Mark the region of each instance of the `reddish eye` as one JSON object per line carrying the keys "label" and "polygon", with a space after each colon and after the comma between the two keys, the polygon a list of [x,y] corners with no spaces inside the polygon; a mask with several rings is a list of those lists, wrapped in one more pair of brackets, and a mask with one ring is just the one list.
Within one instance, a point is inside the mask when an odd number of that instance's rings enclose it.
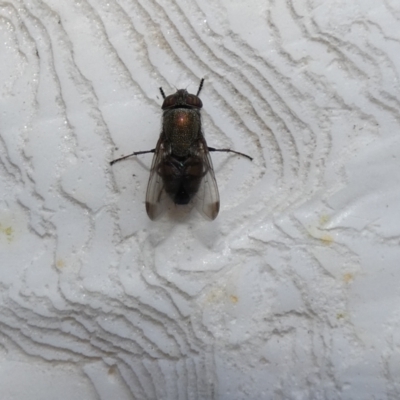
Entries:
{"label": "reddish eye", "polygon": [[162,105],[162,109],[166,109],[174,106],[177,105],[177,97],[174,93],[174,95],[167,96],[164,101]]}
{"label": "reddish eye", "polygon": [[202,108],[202,102],[199,97],[191,94],[188,94],[186,98],[186,103],[187,105],[192,106],[198,108]]}

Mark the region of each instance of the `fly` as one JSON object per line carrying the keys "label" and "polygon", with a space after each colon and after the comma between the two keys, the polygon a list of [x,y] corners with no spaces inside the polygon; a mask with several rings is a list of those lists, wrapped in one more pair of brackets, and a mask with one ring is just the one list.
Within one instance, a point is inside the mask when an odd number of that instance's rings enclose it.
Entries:
{"label": "fly", "polygon": [[188,93],[185,89],[180,89],[172,95],[166,96],[160,86],[160,91],[164,100],[162,106],[163,114],[161,134],[155,148],[147,151],[139,151],[111,161],[111,165],[132,156],[149,153],[154,153],[146,195],[146,210],[151,221],[156,219],[167,209],[168,197],[177,205],[184,205],[194,200],[195,206],[201,214],[212,220],[216,219],[220,207],[219,194],[211,159],[210,152],[231,152],[252,160],[251,156],[229,149],[217,149],[208,147],[201,128],[201,116],[200,112],[203,105],[199,95],[204,82],[202,78],[196,95]]}

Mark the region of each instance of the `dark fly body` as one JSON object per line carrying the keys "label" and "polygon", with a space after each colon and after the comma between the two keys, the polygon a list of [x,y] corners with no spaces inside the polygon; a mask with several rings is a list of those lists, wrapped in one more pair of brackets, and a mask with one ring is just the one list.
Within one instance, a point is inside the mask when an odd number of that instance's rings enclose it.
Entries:
{"label": "dark fly body", "polygon": [[194,201],[196,207],[203,215],[212,220],[218,215],[220,205],[218,189],[209,151],[231,152],[252,159],[248,155],[228,149],[215,149],[207,146],[201,127],[201,114],[202,102],[199,96],[205,79],[202,79],[196,95],[188,93],[185,89],[180,89],[175,93],[166,97],[161,87],[160,91],[164,99],[162,107],[163,113],[162,130],[155,149],[136,152],[112,161],[110,165],[132,156],[148,153],[154,153],[146,196],[146,211],[151,220],[157,219],[166,209],[168,197],[177,205],[184,205]]}

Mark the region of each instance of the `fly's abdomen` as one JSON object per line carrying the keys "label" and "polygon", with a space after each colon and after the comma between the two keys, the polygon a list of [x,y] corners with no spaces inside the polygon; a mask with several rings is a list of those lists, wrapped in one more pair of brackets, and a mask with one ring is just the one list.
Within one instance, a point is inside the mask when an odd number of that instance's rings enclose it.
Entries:
{"label": "fly's abdomen", "polygon": [[200,184],[203,177],[203,163],[200,157],[192,156],[185,161],[183,168],[183,174],[179,189],[175,196],[174,202],[177,204],[188,204],[189,202],[199,190]]}
{"label": "fly's abdomen", "polygon": [[165,191],[171,198],[175,204],[181,205],[188,204],[198,191],[203,177],[203,163],[201,158],[197,156],[188,157],[184,160],[180,160],[172,156],[168,156],[159,168],[158,174],[163,178]]}

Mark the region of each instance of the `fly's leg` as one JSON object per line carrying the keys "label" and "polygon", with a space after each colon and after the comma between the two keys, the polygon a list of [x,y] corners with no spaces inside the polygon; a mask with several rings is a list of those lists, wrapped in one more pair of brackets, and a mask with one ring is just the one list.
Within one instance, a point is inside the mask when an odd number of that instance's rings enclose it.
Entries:
{"label": "fly's leg", "polygon": [[217,149],[210,147],[208,147],[208,151],[213,152],[229,152],[234,153],[241,156],[248,158],[251,162],[253,159],[253,158],[243,153],[239,152],[229,149]]}
{"label": "fly's leg", "polygon": [[142,154],[152,153],[156,153],[155,152],[156,149],[154,149],[147,151],[143,151],[135,152],[133,153],[122,157],[114,160],[110,162],[110,165],[112,165],[117,162],[118,162],[130,157]]}

